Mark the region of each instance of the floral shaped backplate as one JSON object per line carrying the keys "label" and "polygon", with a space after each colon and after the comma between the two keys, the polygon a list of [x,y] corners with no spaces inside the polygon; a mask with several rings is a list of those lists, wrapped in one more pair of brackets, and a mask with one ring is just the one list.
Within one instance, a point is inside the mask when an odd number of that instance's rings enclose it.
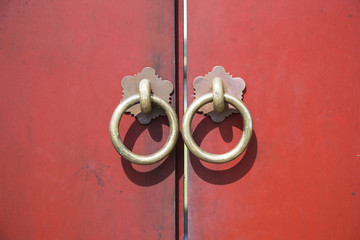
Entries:
{"label": "floral shaped backplate", "polygon": [[[169,103],[171,99],[170,95],[173,91],[173,86],[171,82],[167,80],[162,80],[159,76],[155,74],[155,70],[150,67],[145,67],[141,72],[133,76],[126,76],[122,79],[121,83],[123,90],[123,97],[121,101],[135,94],[139,94],[139,84],[142,79],[148,79],[150,82],[151,92]],[[145,125],[150,123],[152,119],[154,119],[160,116],[166,116],[165,112],[160,107],[155,104],[152,104],[152,109],[150,113],[146,114],[142,113],[140,109],[140,105],[136,104],[128,109],[126,112],[136,117],[141,124]]]}
{"label": "floral shaped backplate", "polygon": [[[242,78],[238,77],[233,77],[228,73],[225,70],[222,66],[215,66],[212,71],[204,76],[199,76],[194,79],[193,83],[195,98],[199,97],[207,93],[212,92],[212,80],[216,77],[222,78],[223,87],[225,92],[234,96],[242,100],[243,98],[243,92],[245,89],[245,82]],[[225,103],[225,110],[220,113],[214,111],[212,102],[205,105],[198,110],[205,115],[210,116],[213,121],[218,123],[224,121],[224,119],[234,113],[239,113],[232,105]]]}

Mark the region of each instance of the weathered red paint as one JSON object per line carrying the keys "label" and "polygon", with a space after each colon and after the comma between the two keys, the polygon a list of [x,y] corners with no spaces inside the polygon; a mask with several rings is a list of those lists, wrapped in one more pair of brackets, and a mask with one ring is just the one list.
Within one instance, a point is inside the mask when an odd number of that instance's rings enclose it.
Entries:
{"label": "weathered red paint", "polygon": [[[206,74],[216,65],[221,65],[234,76],[242,77],[247,85],[244,101],[252,114],[255,133],[246,153],[231,163],[220,165],[206,164],[190,155],[188,187],[189,205],[188,213],[189,239],[353,239],[360,239],[360,136],[360,93],[360,30],[359,11],[360,5],[358,1],[313,0],[297,1],[277,0],[273,1],[201,0],[188,0],[188,102],[192,102],[192,80],[197,76]],[[240,116],[235,114],[220,124],[215,124],[208,118],[198,116],[193,120],[194,138],[207,151],[218,153],[228,151],[237,143],[241,135]]]}
{"label": "weathered red paint", "polygon": [[[174,203],[175,191],[174,154],[158,165],[143,167],[134,165],[121,158],[112,146],[108,132],[110,118],[122,95],[121,80],[124,76],[136,74],[147,66],[153,67],[160,76],[175,83],[175,46],[174,17],[175,5],[173,1],[158,0],[154,1],[139,0],[104,1],[33,1],[0,1],[0,96],[0,154],[1,158],[0,177],[1,186],[0,209],[0,239],[173,239],[175,235],[175,222]],[[136,152],[144,154],[157,151],[167,140],[168,126],[166,118],[157,119],[147,126],[141,126],[130,116],[125,116],[121,123],[120,133],[126,144]]]}
{"label": "weathered red paint", "polygon": [[[160,76],[173,82],[180,120],[182,110],[181,39],[178,48],[177,73],[175,67],[174,31],[181,38],[181,21],[174,25],[174,5],[181,12],[182,1],[111,1],[106,3],[80,0],[55,2],[41,1],[4,1],[0,3],[0,93],[2,97],[0,104],[0,152],[1,160],[0,239],[173,239],[178,226],[177,237],[183,238],[182,172],[181,162],[174,163],[174,155],[158,165],[144,167],[133,165],[120,158],[112,147],[107,133],[110,116],[121,97],[120,81],[124,75],[135,74],[146,66],[153,66]],[[255,131],[252,142],[243,156],[228,164],[218,165],[206,164],[189,155],[189,239],[359,239],[359,148],[359,103],[360,51],[358,44],[360,39],[358,2],[302,1],[298,3],[286,1],[189,1],[188,37],[188,96],[191,104],[192,79],[209,71],[216,65],[223,65],[232,75],[243,77],[248,85],[244,100],[253,115]],[[204,149],[214,152],[225,152],[234,146],[241,134],[238,114],[217,125],[198,115],[193,122],[194,136]],[[147,126],[141,126],[128,115],[123,119],[120,129],[122,138],[136,152],[145,154],[155,151],[166,141],[168,129],[166,119],[162,118]],[[178,199],[175,225],[174,199],[175,193]],[[176,156],[182,156],[181,141]],[[177,166],[177,179],[173,172]]]}

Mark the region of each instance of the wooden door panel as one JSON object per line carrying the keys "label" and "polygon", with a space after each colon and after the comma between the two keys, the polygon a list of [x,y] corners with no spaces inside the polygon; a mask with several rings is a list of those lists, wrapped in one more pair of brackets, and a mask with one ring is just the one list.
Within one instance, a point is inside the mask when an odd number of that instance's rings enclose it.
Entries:
{"label": "wooden door panel", "polygon": [[[253,116],[254,135],[246,152],[231,163],[218,165],[204,163],[190,154],[188,166],[188,229],[189,239],[359,239],[360,235],[360,176],[358,172],[360,165],[359,148],[360,96],[357,92],[360,88],[360,40],[359,1],[262,1],[254,0],[200,1],[188,0],[188,103],[192,102],[192,80],[197,76],[207,74],[215,65],[222,65],[232,76],[241,77],[246,81],[245,103]],[[194,140],[204,149],[214,153],[222,153],[231,149],[240,139],[242,126],[240,115],[233,115],[220,124],[214,124],[210,119],[197,115],[192,123]]]}
{"label": "wooden door panel", "polygon": [[[174,195],[175,191],[174,153],[158,165],[144,167],[133,165],[120,157],[111,144],[108,131],[110,118],[122,95],[121,80],[125,75],[134,75],[147,66],[155,68],[157,74],[175,85],[174,2],[162,0],[150,1],[95,1],[1,1],[0,6],[0,93],[2,100],[0,104],[0,154],[1,158],[0,179],[1,184],[0,211],[0,239],[172,239],[175,235]],[[141,154],[148,154],[157,150],[165,143],[169,129],[166,118],[157,119],[147,126],[141,126],[132,116],[125,116],[121,123],[120,134],[128,147]]]}

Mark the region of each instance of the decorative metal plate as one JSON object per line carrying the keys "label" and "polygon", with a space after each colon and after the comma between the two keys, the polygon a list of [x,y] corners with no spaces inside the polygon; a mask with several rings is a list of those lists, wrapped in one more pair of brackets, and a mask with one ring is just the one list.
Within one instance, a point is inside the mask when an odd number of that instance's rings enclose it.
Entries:
{"label": "decorative metal plate", "polygon": [[[146,79],[150,80],[150,84],[152,93],[157,96],[170,103],[171,99],[170,95],[173,91],[173,86],[171,82],[167,80],[162,80],[159,76],[155,74],[155,70],[150,67],[145,67],[141,72],[132,76],[126,76],[122,79],[121,83],[123,90],[123,96],[121,101],[135,94],[139,94],[139,84],[142,79]],[[152,119],[154,119],[160,116],[165,116],[165,112],[158,106],[152,103],[152,109],[150,113],[146,114],[142,113],[140,109],[140,105],[136,104],[128,109],[126,113],[130,113],[131,115],[136,117],[141,124],[145,125],[150,123]]]}
{"label": "decorative metal plate", "polygon": [[[199,97],[207,93],[212,92],[212,80],[216,77],[221,78],[223,84],[224,92],[232,95],[242,100],[243,98],[243,92],[245,89],[245,82],[242,78],[238,77],[234,77],[225,71],[225,69],[221,66],[215,66],[212,71],[204,76],[199,76],[194,79],[193,83],[195,98]],[[225,106],[225,110],[222,112],[215,112],[213,107],[213,103],[209,103],[199,109],[199,112],[201,112],[205,115],[210,116],[213,121],[218,123],[223,121],[227,117],[234,113],[239,113],[233,106],[226,103]]]}

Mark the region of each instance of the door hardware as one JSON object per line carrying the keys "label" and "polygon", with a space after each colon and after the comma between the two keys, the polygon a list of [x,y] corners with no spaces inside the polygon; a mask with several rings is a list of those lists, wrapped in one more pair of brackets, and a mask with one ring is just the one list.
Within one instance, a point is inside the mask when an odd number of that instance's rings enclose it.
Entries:
{"label": "door hardware", "polygon": [[[169,103],[169,95],[172,91],[173,87],[170,81],[164,80],[155,75],[155,69],[149,68],[144,68],[142,72],[134,76],[127,76],[122,79],[123,93],[123,98],[120,103],[115,109],[111,118],[109,129],[111,141],[114,147],[120,155],[132,162],[137,164],[146,165],[155,163],[163,159],[170,154],[176,143],[179,131],[178,120],[176,113]],[[160,116],[164,111],[169,121],[169,136],[164,146],[157,152],[146,156],[135,154],[126,147],[120,138],[119,131],[119,125],[122,115],[128,111],[135,115],[141,124],[145,124],[150,123],[151,119]],[[135,104],[140,103],[140,108]],[[151,103],[156,103],[153,107]]]}
{"label": "door hardware", "polygon": [[[245,82],[240,78],[233,78],[225,72],[224,68],[220,66],[215,66],[213,71],[204,77],[197,77],[194,81],[195,96],[196,98],[186,111],[183,117],[182,124],[182,133],[183,139],[186,145],[193,154],[200,159],[212,163],[223,163],[231,161],[240,155],[246,148],[251,138],[253,129],[251,116],[249,111],[245,104],[241,101],[242,93],[245,87]],[[209,114],[213,121],[218,122],[223,121],[225,117],[237,111],[241,114],[243,122],[243,133],[241,138],[237,145],[230,151],[223,154],[215,154],[209,153],[201,149],[195,142],[191,134],[191,122],[195,114],[199,110],[204,109],[203,113]],[[210,102],[213,102],[213,109],[203,107]],[[229,88],[237,94],[236,96],[230,94],[227,90]],[[242,89],[239,93],[235,87]],[[206,94],[205,89],[209,89]],[[232,105],[228,107],[228,103]]]}

